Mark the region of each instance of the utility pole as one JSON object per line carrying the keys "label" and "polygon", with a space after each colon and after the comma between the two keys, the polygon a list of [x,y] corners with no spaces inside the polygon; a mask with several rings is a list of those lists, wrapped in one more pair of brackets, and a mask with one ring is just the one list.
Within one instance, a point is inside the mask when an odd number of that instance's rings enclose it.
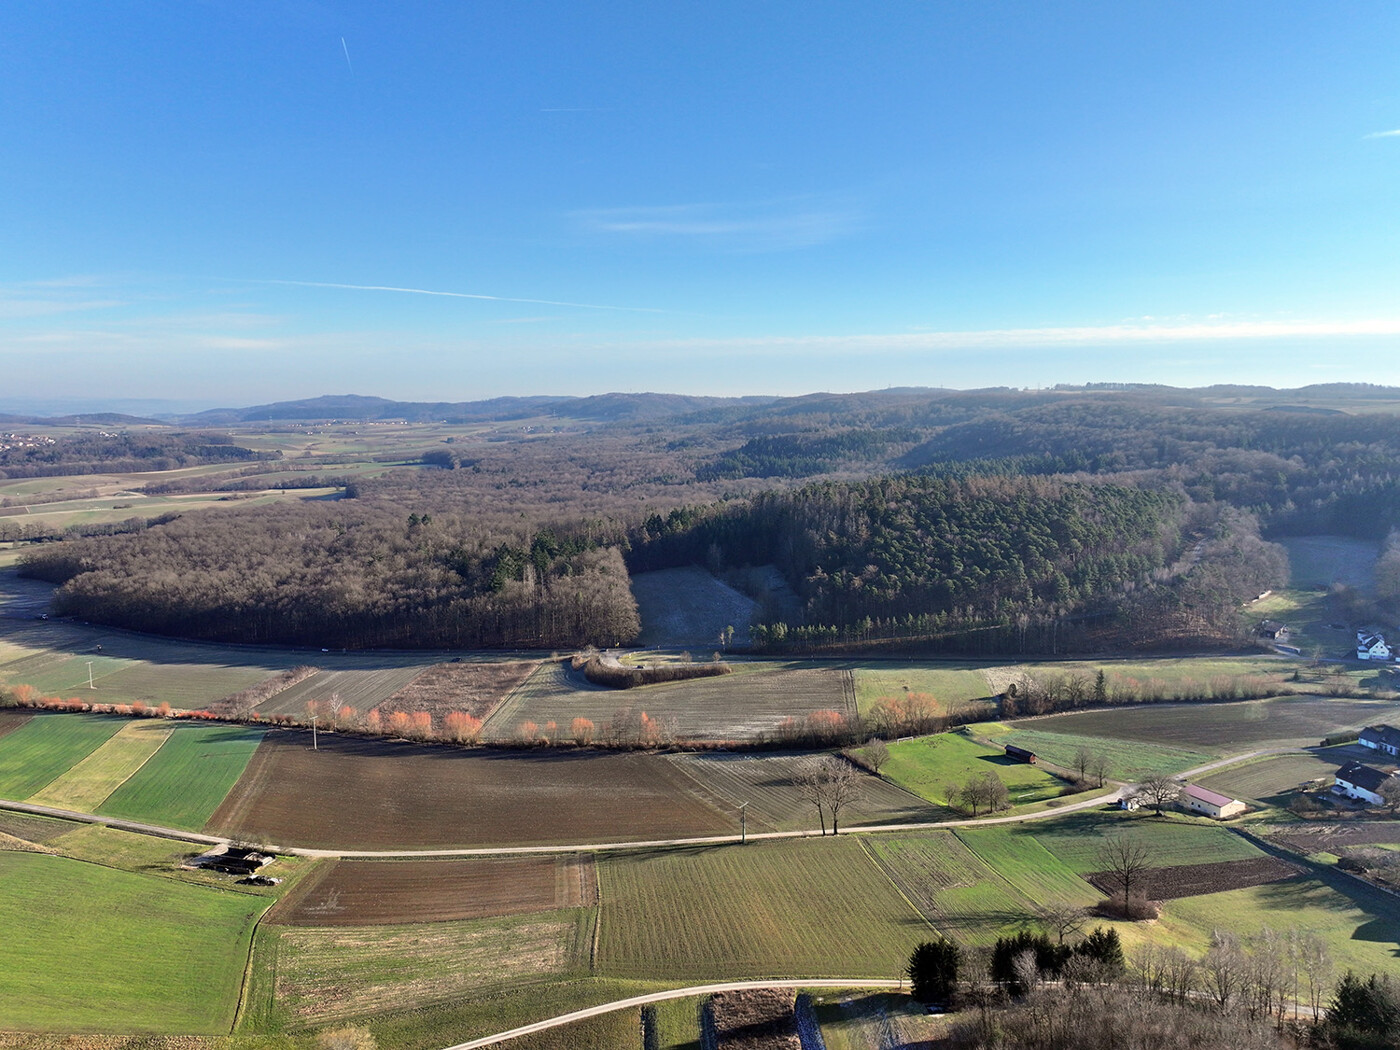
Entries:
{"label": "utility pole", "polygon": [[93,665],[93,661],[87,661],[87,665],[89,676],[89,688],[95,690],[95,685],[93,679],[93,673],[92,669]]}
{"label": "utility pole", "polygon": [[748,801],[740,803],[741,827],[741,845],[746,845],[747,831],[746,812]]}
{"label": "utility pole", "polygon": [[314,713],[312,716],[313,742],[313,751],[318,751],[317,732],[317,717]]}

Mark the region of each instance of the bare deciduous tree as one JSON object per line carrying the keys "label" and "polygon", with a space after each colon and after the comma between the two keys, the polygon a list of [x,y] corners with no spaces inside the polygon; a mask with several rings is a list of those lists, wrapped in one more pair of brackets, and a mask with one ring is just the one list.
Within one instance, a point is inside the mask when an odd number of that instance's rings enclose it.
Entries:
{"label": "bare deciduous tree", "polygon": [[1096,777],[1098,787],[1102,788],[1107,780],[1110,767],[1108,760],[1104,755],[1097,755],[1092,759],[1087,771]]}
{"label": "bare deciduous tree", "polygon": [[1153,774],[1142,781],[1138,787],[1137,794],[1153,805],[1155,814],[1161,816],[1163,807],[1180,798],[1182,784],[1165,774]]}
{"label": "bare deciduous tree", "polygon": [[1054,903],[1040,906],[1037,910],[1039,924],[1057,938],[1057,943],[1063,944],[1066,936],[1081,931],[1088,916],[1086,908],[1064,903]]}
{"label": "bare deciduous tree", "polygon": [[831,817],[832,834],[838,834],[840,814],[842,810],[860,799],[863,786],[861,773],[849,762],[834,756],[827,756],[809,764],[795,779],[800,795],[817,809],[823,836],[826,832],[825,816],[829,813]]}
{"label": "bare deciduous tree", "polygon": [[1133,891],[1150,865],[1150,851],[1142,841],[1122,836],[1108,837],[1095,855],[1101,871],[1107,874],[1110,880],[1122,890],[1124,916],[1129,917],[1132,912],[1131,902]]}

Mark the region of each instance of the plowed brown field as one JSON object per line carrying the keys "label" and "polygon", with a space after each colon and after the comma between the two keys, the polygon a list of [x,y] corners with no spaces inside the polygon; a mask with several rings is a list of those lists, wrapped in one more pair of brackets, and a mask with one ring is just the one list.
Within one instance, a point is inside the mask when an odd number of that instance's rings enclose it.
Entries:
{"label": "plowed brown field", "polygon": [[530,845],[655,839],[737,832],[737,820],[704,803],[689,790],[690,779],[660,756],[633,753],[470,751],[322,734],[319,751],[312,751],[310,734],[299,731],[269,732],[241,779],[207,826],[223,835],[284,845],[352,849],[396,849]]}
{"label": "plowed brown field", "polygon": [[591,856],[579,855],[572,857],[491,858],[463,860],[385,861],[340,861],[327,865],[323,873],[303,883],[268,914],[267,921],[277,924],[313,926],[350,926],[473,919],[593,905],[597,899],[596,873]]}
{"label": "plowed brown field", "polygon": [[[1146,899],[1162,901],[1246,888],[1284,880],[1302,874],[1303,868],[1274,857],[1262,856],[1249,859],[1148,869],[1140,876],[1135,884]],[[1084,877],[1109,897],[1121,893],[1121,886],[1109,872],[1093,872]]]}
{"label": "plowed brown field", "polygon": [[435,727],[441,729],[443,718],[452,711],[462,711],[483,720],[539,666],[538,662],[486,662],[439,663],[429,668],[379,704],[380,713],[429,711],[433,716]]}
{"label": "plowed brown field", "polygon": [[8,710],[0,710],[0,737],[21,727],[33,717],[33,712],[28,710],[6,709]]}

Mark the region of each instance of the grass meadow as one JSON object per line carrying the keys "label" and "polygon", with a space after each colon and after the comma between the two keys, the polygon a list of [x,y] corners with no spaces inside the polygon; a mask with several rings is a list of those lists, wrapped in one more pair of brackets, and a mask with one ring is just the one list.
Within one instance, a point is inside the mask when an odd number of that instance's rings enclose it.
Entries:
{"label": "grass meadow", "polygon": [[0,957],[0,1029],[198,1033],[227,1032],[233,1022],[249,943],[256,920],[269,902],[258,897],[160,881],[98,865],[42,854],[0,852],[0,928],[5,929],[5,952]]}
{"label": "grass meadow", "polygon": [[[129,722],[125,718],[92,716],[79,717],[65,714],[38,713],[13,731],[0,736],[0,798],[20,800],[28,799],[94,752],[122,729]],[[0,719],[13,716],[0,711]]]}
{"label": "grass meadow", "polygon": [[975,726],[975,732],[1003,745],[1012,744],[1028,749],[1057,766],[1073,768],[1080,748],[1108,761],[1108,777],[1119,780],[1136,780],[1154,773],[1176,773],[1208,762],[1213,756],[1207,752],[1139,742],[1130,742],[1103,736],[1057,731],[1064,723],[1059,719],[1040,719],[1032,722],[982,723]]}
{"label": "grass meadow", "polygon": [[993,692],[986,677],[977,665],[962,666],[954,662],[933,664],[891,661],[859,666],[854,671],[857,702],[862,716],[868,717],[876,702],[881,698],[898,697],[907,692],[928,694],[934,698],[942,714],[960,706],[988,701]]}
{"label": "grass meadow", "polygon": [[94,751],[67,770],[29,800],[36,803],[79,812],[94,812],[108,796],[161,749],[172,731],[173,723],[163,720],[137,720],[129,722]]}
{"label": "grass meadow", "polygon": [[995,773],[1007,786],[1013,805],[1037,802],[1057,797],[1065,786],[1064,782],[1034,765],[1007,758],[1000,749],[984,745],[960,733],[947,733],[892,743],[889,747],[889,759],[880,772],[889,781],[933,803],[944,804],[944,785],[951,783],[961,784],[973,777],[989,772]]}

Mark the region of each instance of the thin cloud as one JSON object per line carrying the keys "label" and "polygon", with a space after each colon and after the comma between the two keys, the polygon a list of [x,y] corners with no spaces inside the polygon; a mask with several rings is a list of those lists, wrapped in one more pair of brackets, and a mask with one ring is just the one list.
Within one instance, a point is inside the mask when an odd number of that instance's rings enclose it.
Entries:
{"label": "thin cloud", "polygon": [[1374,139],[1396,137],[1400,137],[1400,129],[1375,132],[1363,136],[1364,139]]}
{"label": "thin cloud", "polygon": [[592,310],[661,313],[659,309],[638,307],[592,304],[519,297],[514,297],[390,286],[371,286],[341,283],[288,280],[250,280],[245,283],[272,285],[361,291],[398,293],[484,301],[567,307]]}
{"label": "thin cloud", "polygon": [[810,197],[742,204],[713,203],[590,209],[573,212],[572,217],[586,232],[652,239],[677,239],[743,251],[777,251],[809,247],[829,242],[853,230],[858,219],[853,209]]}

